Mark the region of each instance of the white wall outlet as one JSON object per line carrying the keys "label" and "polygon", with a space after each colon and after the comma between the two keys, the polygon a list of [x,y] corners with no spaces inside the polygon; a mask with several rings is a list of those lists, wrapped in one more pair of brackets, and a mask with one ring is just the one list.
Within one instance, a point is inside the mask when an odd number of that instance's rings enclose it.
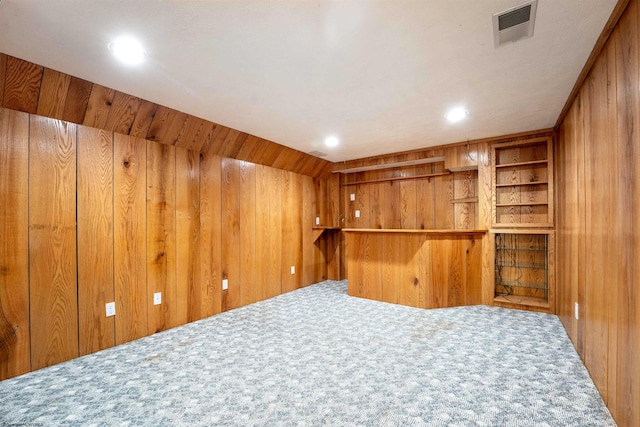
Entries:
{"label": "white wall outlet", "polygon": [[352,193],[351,195],[350,193],[350,201],[355,201],[356,199],[356,195]]}
{"label": "white wall outlet", "polygon": [[223,279],[222,282],[222,290],[228,290],[228,279]]}
{"label": "white wall outlet", "polygon": [[316,217],[316,225],[320,225],[320,217]]}
{"label": "white wall outlet", "polygon": [[574,307],[574,315],[576,320],[579,320],[579,306],[578,302],[575,302]]}
{"label": "white wall outlet", "polygon": [[360,210],[356,210],[355,213],[355,217],[358,218],[360,217]]}
{"label": "white wall outlet", "polygon": [[295,273],[295,266],[291,266],[290,272],[291,270],[291,275],[294,275]]}
{"label": "white wall outlet", "polygon": [[162,294],[161,292],[157,292],[153,294],[153,304],[156,305],[160,305],[162,302]]}
{"label": "white wall outlet", "polygon": [[115,315],[116,313],[115,306],[115,302],[108,302],[110,303],[106,303],[106,317],[110,317]]}

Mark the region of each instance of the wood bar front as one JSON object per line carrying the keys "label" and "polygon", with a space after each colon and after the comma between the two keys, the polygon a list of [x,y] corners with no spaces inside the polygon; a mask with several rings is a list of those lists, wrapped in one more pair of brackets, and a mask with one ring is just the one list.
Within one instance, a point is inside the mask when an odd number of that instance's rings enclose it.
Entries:
{"label": "wood bar front", "polygon": [[347,243],[348,281],[348,295],[421,308],[438,308],[482,304],[482,239],[487,230],[403,230],[381,229],[344,229]]}

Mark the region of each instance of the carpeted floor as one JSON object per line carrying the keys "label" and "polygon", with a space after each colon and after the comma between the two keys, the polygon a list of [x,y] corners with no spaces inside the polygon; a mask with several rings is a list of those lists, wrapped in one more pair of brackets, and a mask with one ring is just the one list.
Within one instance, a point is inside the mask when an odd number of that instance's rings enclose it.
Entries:
{"label": "carpeted floor", "polygon": [[85,426],[233,426],[327,425],[335,426],[614,426],[612,419],[556,316],[480,306],[433,310],[423,310],[349,297],[346,293],[346,282],[327,281],[316,285],[0,383],[0,425]]}

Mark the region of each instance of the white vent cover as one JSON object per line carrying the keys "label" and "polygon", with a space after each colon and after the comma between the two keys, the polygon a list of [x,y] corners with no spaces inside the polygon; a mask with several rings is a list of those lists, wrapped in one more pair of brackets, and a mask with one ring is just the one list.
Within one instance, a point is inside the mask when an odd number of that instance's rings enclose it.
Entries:
{"label": "white vent cover", "polygon": [[327,154],[319,151],[310,151],[312,152],[308,152],[308,154],[313,155],[311,156],[322,157],[327,156]]}
{"label": "white vent cover", "polygon": [[507,43],[530,37],[533,35],[535,18],[537,7],[537,0],[532,0],[525,3],[493,15],[494,40],[494,44],[496,48]]}

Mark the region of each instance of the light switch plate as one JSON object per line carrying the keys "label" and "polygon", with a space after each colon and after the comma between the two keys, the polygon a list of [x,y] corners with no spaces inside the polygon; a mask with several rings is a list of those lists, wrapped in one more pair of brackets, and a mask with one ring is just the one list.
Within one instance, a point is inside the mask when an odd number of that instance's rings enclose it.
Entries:
{"label": "light switch plate", "polygon": [[358,218],[360,217],[360,210],[356,210],[355,213],[355,217]]}
{"label": "light switch plate", "polygon": [[316,225],[320,225],[320,217],[316,217]]}
{"label": "light switch plate", "polygon": [[153,301],[154,305],[160,305],[162,302],[162,293],[160,292],[156,292],[155,294],[154,292]]}
{"label": "light switch plate", "polygon": [[108,302],[110,303],[106,303],[106,317],[108,317],[115,316],[116,312],[115,307],[115,302]]}
{"label": "light switch plate", "polygon": [[223,279],[222,282],[222,290],[228,290],[228,279]]}
{"label": "light switch plate", "polygon": [[291,266],[291,275],[294,275],[295,273],[295,266]]}
{"label": "light switch plate", "polygon": [[579,320],[579,307],[578,302],[575,302],[574,309],[574,315],[576,320]]}
{"label": "light switch plate", "polygon": [[355,194],[350,194],[350,201],[355,201],[356,199],[356,198]]}

